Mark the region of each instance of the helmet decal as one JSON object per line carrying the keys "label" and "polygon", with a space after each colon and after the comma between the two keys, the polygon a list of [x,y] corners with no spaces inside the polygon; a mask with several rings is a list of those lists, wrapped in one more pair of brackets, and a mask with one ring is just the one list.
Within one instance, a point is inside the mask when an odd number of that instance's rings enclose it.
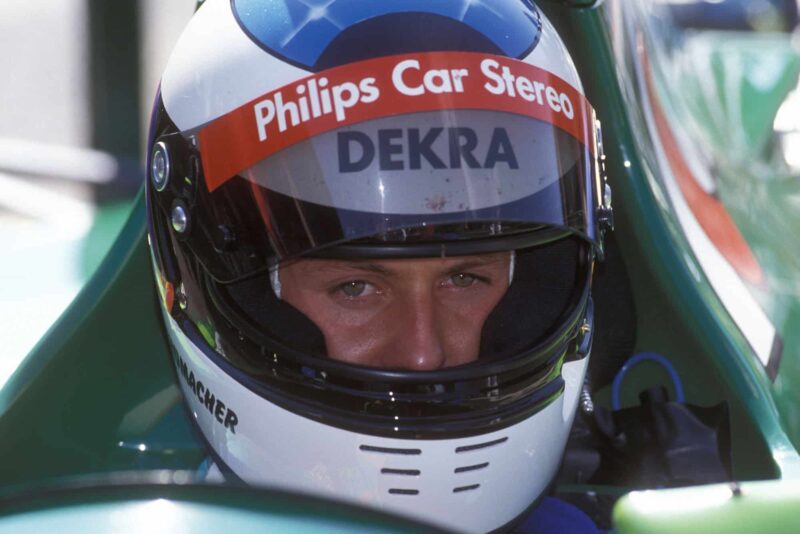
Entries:
{"label": "helmet decal", "polygon": [[[593,111],[588,101],[577,89],[555,75],[522,61],[476,53],[437,52],[372,59],[330,69],[282,87],[240,107],[203,128],[198,135],[208,189],[213,191],[228,179],[261,160],[310,137],[341,127],[389,116],[436,110],[490,110],[522,115],[549,123],[565,131],[593,150],[594,132]],[[482,154],[484,161],[491,160],[490,154]]]}
{"label": "helmet decal", "polygon": [[[336,39],[355,25],[387,15],[413,13],[450,18],[483,35],[508,57],[523,58],[538,44],[542,29],[541,17],[536,7],[529,1],[497,2],[493,0],[469,0],[462,2],[440,2],[428,0],[386,0],[374,1],[342,0],[231,0],[234,15],[244,31],[261,47],[280,58],[302,68],[314,70],[326,48]],[[415,29],[409,26],[410,40],[420,39],[413,35]]]}

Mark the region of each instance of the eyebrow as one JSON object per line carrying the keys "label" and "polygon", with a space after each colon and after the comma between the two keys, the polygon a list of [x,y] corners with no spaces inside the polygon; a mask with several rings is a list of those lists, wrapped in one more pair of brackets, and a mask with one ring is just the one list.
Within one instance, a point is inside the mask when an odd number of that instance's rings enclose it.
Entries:
{"label": "eyebrow", "polygon": [[479,267],[496,263],[499,263],[508,258],[501,256],[493,256],[491,257],[482,257],[478,259],[468,260],[453,265],[451,269],[447,271],[451,273],[467,270],[475,267]]}
{"label": "eyebrow", "polygon": [[395,271],[378,264],[372,263],[352,262],[354,263],[347,263],[341,267],[352,269],[378,274],[387,275],[391,274]]}
{"label": "eyebrow", "polygon": [[[377,263],[369,262],[348,262],[343,264],[328,264],[319,265],[318,269],[325,271],[337,271],[347,269],[355,270],[383,275],[390,275],[395,273],[394,269],[389,268]],[[473,268],[501,262],[506,259],[505,255],[500,253],[473,258],[459,262],[448,268],[446,272],[449,274],[459,273]]]}
{"label": "eyebrow", "polygon": [[331,271],[356,270],[385,275],[391,274],[393,271],[378,264],[365,262],[356,262],[340,263],[325,263],[315,266],[315,270],[324,271]]}

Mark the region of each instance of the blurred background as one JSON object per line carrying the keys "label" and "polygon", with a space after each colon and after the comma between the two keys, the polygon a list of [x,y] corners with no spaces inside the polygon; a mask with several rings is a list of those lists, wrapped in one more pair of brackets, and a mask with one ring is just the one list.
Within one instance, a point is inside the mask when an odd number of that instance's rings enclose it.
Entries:
{"label": "blurred background", "polygon": [[0,314],[0,386],[73,298],[100,262],[126,219],[132,200],[141,186],[143,153],[150,109],[168,54],[195,7],[195,0],[3,0],[0,4],[0,118]]}
{"label": "blurred background", "polygon": [[[0,147],[0,303],[0,387],[95,271],[125,220],[143,179],[144,148],[151,104],[168,55],[195,6],[195,0],[1,0],[0,7]],[[685,134],[712,164],[703,188],[726,201],[727,193],[738,221],[756,220],[748,235],[756,235],[763,216],[744,205],[737,216],[735,199],[753,199],[734,187],[717,191],[720,165],[735,162],[734,183],[749,175],[783,177],[769,182],[799,194],[776,193],[785,202],[800,202],[800,115],[800,92],[796,89],[800,60],[796,0],[649,0],[654,9],[646,12],[651,35],[669,45],[662,62],[654,50],[654,63],[676,83],[677,110],[684,106],[694,118],[700,118],[697,132]],[[779,292],[800,292],[793,266]],[[620,12],[649,1],[605,0]],[[686,80],[697,82],[696,103],[685,96]],[[754,107],[755,95],[766,95],[773,106]],[[719,111],[710,120],[693,111],[694,107]],[[713,84],[704,83],[711,71],[718,73]],[[794,260],[776,259],[777,264],[794,266]],[[543,2],[581,3],[574,0],[539,0]],[[779,248],[768,244],[762,257]],[[666,29],[659,27],[667,17],[671,21]],[[800,205],[786,209],[800,214]],[[789,232],[798,219],[790,217]],[[774,234],[775,222],[764,232]],[[672,89],[665,84],[665,100]],[[743,175],[743,164],[753,168]],[[767,196],[770,208],[776,196]],[[743,39],[742,35],[765,36]]]}

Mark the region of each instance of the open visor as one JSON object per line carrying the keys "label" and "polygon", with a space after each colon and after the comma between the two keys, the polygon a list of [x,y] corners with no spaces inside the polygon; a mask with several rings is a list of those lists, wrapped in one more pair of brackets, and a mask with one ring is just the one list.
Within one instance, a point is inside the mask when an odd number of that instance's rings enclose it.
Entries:
{"label": "open visor", "polygon": [[[551,91],[542,90],[543,105],[536,100],[536,93],[493,95],[483,85],[471,89],[464,78],[460,87],[489,95],[482,99],[460,100],[462,94],[439,94],[427,104],[403,104],[405,95],[363,115],[368,120],[333,120],[332,127],[314,125],[314,103],[290,102],[273,95],[244,109],[260,117],[264,144],[245,139],[244,147],[225,134],[235,130],[214,123],[199,136],[210,207],[202,212],[216,215],[220,219],[205,222],[207,228],[231,227],[240,241],[238,251],[198,253],[205,266],[218,281],[240,277],[257,268],[302,255],[382,257],[475,254],[535,245],[573,232],[597,245],[596,209],[599,205],[596,136],[592,109],[584,97],[564,81],[522,62],[514,62],[549,80]],[[230,161],[247,162],[259,151],[268,154],[226,178],[223,170]],[[310,118],[303,131],[290,130],[294,116]],[[281,126],[296,139],[289,142],[281,136]]]}

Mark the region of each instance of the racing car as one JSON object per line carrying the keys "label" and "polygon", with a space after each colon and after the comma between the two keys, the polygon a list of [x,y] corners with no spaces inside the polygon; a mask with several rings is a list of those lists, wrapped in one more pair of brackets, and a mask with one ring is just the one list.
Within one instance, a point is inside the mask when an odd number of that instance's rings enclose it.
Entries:
{"label": "racing car", "polygon": [[[795,385],[800,371],[800,263],[793,247],[799,227],[800,154],[800,54],[790,36],[797,23],[797,5],[790,2],[720,2],[711,7],[706,2],[547,0],[538,5],[565,39],[602,126],[603,170],[613,190],[614,231],[607,236],[594,291],[595,339],[579,409],[552,493],[585,509],[599,527],[622,532],[793,532],[800,529],[796,508],[800,503],[800,392]],[[207,457],[206,444],[195,428],[178,389],[181,378],[160,315],[161,296],[154,281],[147,234],[145,197],[140,193],[111,251],[74,301],[0,391],[0,532],[41,532],[48,528],[216,531],[224,529],[415,531],[435,528],[405,518],[274,488],[204,485],[195,475]],[[236,425],[235,414],[214,404],[211,409],[226,426]],[[353,166],[365,164],[354,155],[347,160]]]}

